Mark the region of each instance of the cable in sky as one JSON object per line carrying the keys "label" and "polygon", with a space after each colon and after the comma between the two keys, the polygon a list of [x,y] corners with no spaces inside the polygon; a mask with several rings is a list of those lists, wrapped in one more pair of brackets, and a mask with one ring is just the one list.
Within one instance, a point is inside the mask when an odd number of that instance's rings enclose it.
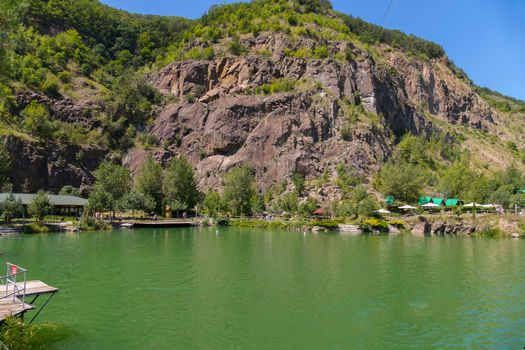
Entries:
{"label": "cable in sky", "polygon": [[376,41],[377,43],[380,40],[383,34],[385,29],[384,26],[385,21],[395,1],[396,0],[390,0],[390,2],[386,10],[380,23],[381,31]]}

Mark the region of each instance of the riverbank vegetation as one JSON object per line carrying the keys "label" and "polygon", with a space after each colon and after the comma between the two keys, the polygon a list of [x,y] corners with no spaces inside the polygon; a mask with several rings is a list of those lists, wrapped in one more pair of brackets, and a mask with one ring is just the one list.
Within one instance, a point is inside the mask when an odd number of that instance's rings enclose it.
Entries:
{"label": "riverbank vegetation", "polygon": [[[372,186],[384,196],[394,196],[397,204],[407,203],[414,204],[428,191],[450,198],[460,198],[465,201],[499,204],[506,208],[525,205],[525,194],[521,192],[525,179],[514,163],[504,170],[492,173],[481,172],[470,167],[469,153],[458,149],[455,143],[438,138],[429,139],[408,135],[400,141],[391,158],[370,184],[353,168],[340,164],[332,174],[325,173],[319,178],[307,178],[303,173],[294,171],[280,183],[272,186],[263,192],[257,189],[254,169],[247,165],[235,166],[224,174],[221,185],[222,191],[212,190],[202,193],[198,188],[193,168],[184,156],[174,158],[164,169],[150,157],[141,166],[133,182],[128,168],[111,162],[104,162],[96,173],[96,180],[89,199],[90,212],[142,211],[154,214],[159,217],[165,214],[167,209],[176,217],[189,213],[214,217],[226,217],[275,216],[294,219],[311,217],[317,210],[322,209],[318,217],[336,217],[345,222],[363,223],[369,218],[376,216],[375,212],[382,206],[377,195],[369,190]],[[329,202],[321,200],[311,193],[318,187],[334,186],[340,195]],[[235,225],[245,225],[242,220]]]}
{"label": "riverbank vegetation", "polygon": [[39,324],[36,325],[30,324],[18,318],[8,316],[0,327],[0,346],[2,349],[17,350],[26,350],[30,349],[34,350],[47,349],[50,345],[68,336],[64,328],[58,325],[49,323]]}

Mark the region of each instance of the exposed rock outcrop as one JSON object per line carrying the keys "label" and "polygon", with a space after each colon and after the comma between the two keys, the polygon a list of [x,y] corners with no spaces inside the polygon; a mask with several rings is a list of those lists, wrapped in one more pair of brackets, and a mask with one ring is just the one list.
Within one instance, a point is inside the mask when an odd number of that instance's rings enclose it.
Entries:
{"label": "exposed rock outcrop", "polygon": [[[355,57],[349,62],[332,59],[306,59],[286,57],[283,53],[283,47],[298,47],[314,44],[305,40],[290,44],[284,35],[271,35],[248,40],[245,44],[252,48],[266,48],[271,44],[274,49],[271,57],[252,55],[245,57],[226,57],[210,61],[184,61],[170,64],[150,81],[161,93],[175,96],[180,102],[164,107],[149,131],[163,144],[169,146],[153,153],[156,159],[165,163],[175,155],[186,154],[195,166],[202,188],[219,187],[222,174],[235,165],[245,163],[253,165],[260,189],[264,190],[273,184],[280,182],[293,171],[299,170],[312,177],[317,176],[326,169],[333,172],[338,163],[348,164],[365,175],[375,172],[392,152],[394,136],[409,131],[416,134],[430,135],[438,129],[433,125],[432,118],[485,130],[490,132],[497,122],[497,117],[485,102],[465,83],[454,77],[444,61],[423,62],[411,60],[396,52],[385,53],[385,61],[377,62],[367,53],[350,45]],[[258,87],[280,79],[288,79],[296,82],[294,91],[268,95],[254,94]],[[345,103],[355,109],[360,103],[368,115],[376,115],[375,120],[350,121]],[[144,156],[143,152],[132,151],[125,160],[134,170]]]}
{"label": "exposed rock outcrop", "polygon": [[[12,158],[9,176],[12,182],[14,192],[34,192],[43,188],[56,193],[66,184],[78,187],[82,190],[94,181],[93,172],[105,156],[105,152],[100,149],[88,147],[81,148],[74,146],[51,144],[42,144],[24,141],[14,137],[8,137],[5,142],[7,150]],[[78,158],[81,153],[82,159]]]}
{"label": "exposed rock outcrop", "polygon": [[[159,108],[146,132],[154,136],[160,146],[154,150],[130,149],[123,160],[135,174],[150,152],[158,162],[165,164],[176,155],[186,154],[194,166],[202,189],[220,187],[222,175],[232,167],[241,164],[250,164],[254,169],[260,191],[280,182],[294,171],[301,171],[312,179],[326,171],[332,176],[338,163],[349,165],[365,177],[376,172],[392,152],[396,137],[408,131],[420,135],[431,135],[439,131],[435,121],[457,124],[492,132],[498,123],[498,116],[466,83],[455,77],[444,59],[424,61],[411,58],[396,50],[386,50],[378,57],[349,43],[322,39],[292,38],[282,33],[262,33],[256,37],[246,36],[241,39],[250,52],[244,57],[234,57],[224,52],[224,45],[215,47],[219,58],[212,60],[191,60],[171,63],[159,72],[148,77],[152,86],[176,102]],[[71,146],[44,145],[12,139],[7,143],[14,160],[11,175],[16,190],[24,187],[28,190],[43,188],[55,191],[65,184],[84,186],[93,181],[92,171],[106,155],[99,149],[83,149],[83,162],[77,161],[78,148]],[[76,101],[65,98],[53,98],[25,92],[16,97],[20,109],[36,99],[48,108],[54,118],[70,123],[76,123],[92,130],[101,127],[93,112],[97,107],[92,98]],[[319,59],[290,57],[286,52],[306,47],[313,48],[321,42],[330,48],[330,58]],[[293,89],[286,88],[265,94],[258,90],[280,81],[294,82]],[[351,58],[342,59],[338,54],[350,50]],[[416,230],[424,234],[430,229],[424,225]],[[333,193],[322,193],[317,197],[332,198]],[[264,50],[271,55],[256,54]]]}

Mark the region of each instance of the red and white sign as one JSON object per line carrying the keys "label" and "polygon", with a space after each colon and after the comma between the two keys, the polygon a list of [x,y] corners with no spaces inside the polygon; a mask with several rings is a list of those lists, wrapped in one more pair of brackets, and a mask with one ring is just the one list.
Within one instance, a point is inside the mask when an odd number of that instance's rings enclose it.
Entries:
{"label": "red and white sign", "polygon": [[18,268],[16,265],[12,265],[11,268],[11,274],[13,275],[17,274]]}

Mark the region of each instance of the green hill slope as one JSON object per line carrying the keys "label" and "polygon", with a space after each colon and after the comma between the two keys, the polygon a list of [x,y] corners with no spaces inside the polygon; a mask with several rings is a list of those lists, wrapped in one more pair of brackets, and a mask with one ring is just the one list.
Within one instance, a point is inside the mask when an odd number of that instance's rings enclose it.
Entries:
{"label": "green hill slope", "polygon": [[[4,140],[3,180],[15,189],[33,191],[41,187],[55,191],[68,184],[88,190],[96,167],[104,158],[126,163],[134,172],[149,153],[162,163],[179,154],[187,154],[196,168],[202,188],[220,188],[222,174],[236,164],[247,163],[254,167],[260,190],[282,192],[291,187],[291,174],[301,172],[306,178],[305,193],[316,194],[323,201],[336,201],[345,197],[356,181],[345,181],[349,176],[384,195],[392,191],[387,175],[393,172],[418,173],[419,191],[487,200],[501,185],[490,181],[499,171],[523,168],[525,142],[523,138],[524,103],[475,86],[448,58],[440,45],[393,30],[387,30],[333,10],[327,1],[255,0],[249,3],[214,6],[201,18],[194,21],[176,17],[141,16],[110,8],[94,0],[2,1],[0,64],[3,72],[0,82],[0,132]],[[464,176],[483,178],[489,183],[478,195]]]}

